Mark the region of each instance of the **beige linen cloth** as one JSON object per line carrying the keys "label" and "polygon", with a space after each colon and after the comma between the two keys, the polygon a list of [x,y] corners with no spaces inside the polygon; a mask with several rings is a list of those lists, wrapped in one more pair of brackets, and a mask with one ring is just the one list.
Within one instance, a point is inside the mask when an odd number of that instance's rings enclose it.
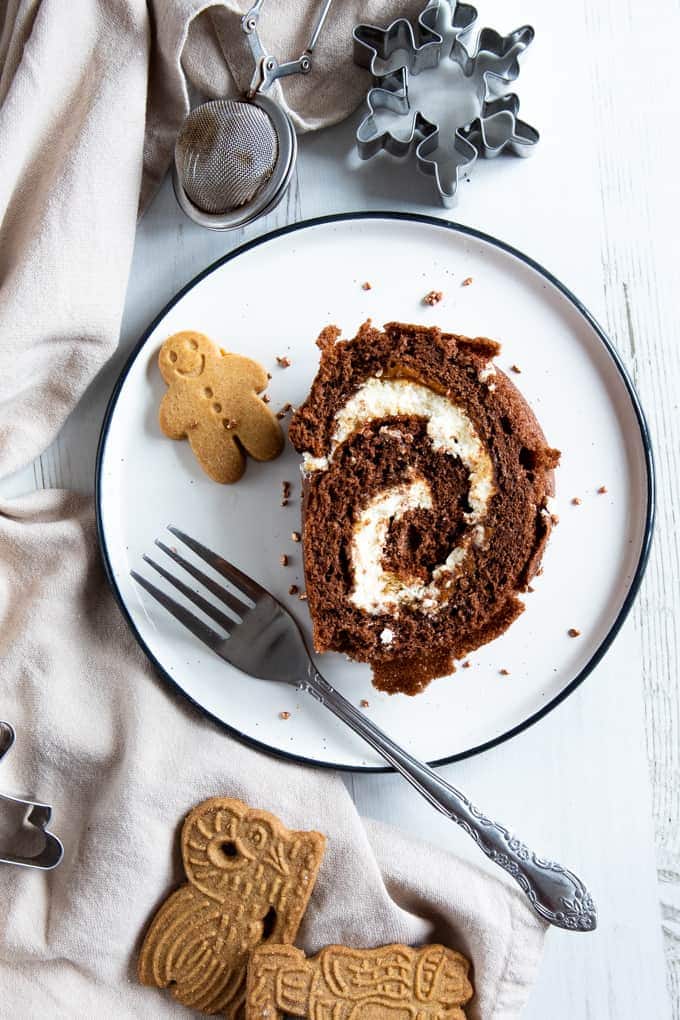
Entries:
{"label": "beige linen cloth", "polygon": [[[359,945],[440,940],[472,958],[477,994],[468,1014],[476,1020],[508,1020],[521,1014],[540,956],[545,930],[512,884],[358,816],[339,777],[268,758],[232,740],[156,679],[126,628],[101,575],[90,499],[61,492],[44,492],[0,505],[0,714],[17,728],[17,745],[0,765],[0,789],[34,792],[54,806],[53,826],[67,846],[63,864],[49,875],[0,865],[0,998],[3,1015],[23,1017],[158,1017],[187,1013],[165,993],[140,987],[134,979],[135,956],[146,924],[169,890],[181,880],[176,840],[181,819],[192,805],[211,794],[232,795],[277,813],[289,826],[321,829],[329,838],[328,850],[299,941],[309,952],[333,941]],[[250,62],[241,40],[236,3],[214,6],[192,0],[0,0],[0,477],[26,463],[45,447],[116,344],[139,206],[145,204],[168,165],[174,134],[188,107],[187,82],[209,96],[230,93],[250,79]],[[351,64],[351,26],[360,19],[381,23],[419,6],[412,2],[337,0],[319,47],[313,80],[290,79],[283,94],[300,130],[327,125],[346,116],[361,99],[367,78]],[[282,58],[301,52],[313,19],[314,2],[268,0],[262,19],[263,40]],[[11,820],[1,809],[0,836],[7,836]]]}

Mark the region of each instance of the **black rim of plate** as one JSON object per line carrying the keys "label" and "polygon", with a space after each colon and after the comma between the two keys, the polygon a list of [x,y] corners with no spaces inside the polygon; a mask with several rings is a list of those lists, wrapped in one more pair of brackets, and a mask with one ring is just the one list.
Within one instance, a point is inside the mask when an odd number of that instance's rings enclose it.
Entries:
{"label": "black rim of plate", "polygon": [[158,673],[171,687],[232,736],[256,749],[277,757],[304,765],[360,773],[387,773],[396,771],[390,766],[350,765],[321,761],[275,748],[233,727],[205,709],[188,694],[161,665],[138,631],[116,584],[104,532],[101,505],[101,475],[108,433],[120,393],[131,367],[153,330],[179,300],[213,271],[251,249],[278,237],[304,229],[321,225],[356,220],[384,220],[413,222],[447,230],[485,242],[514,257],[538,273],[551,284],[573,305],[594,331],[610,356],[624,384],[636,416],[645,458],[647,482],[647,504],[644,533],[637,566],[622,605],[607,634],[586,665],[567,686],[538,711],[505,732],[477,746],[430,762],[432,766],[442,766],[477,755],[510,739],[532,726],[563,702],[586,678],[602,659],[620,630],[634,602],[649,558],[655,514],[655,478],[653,454],[649,428],[634,385],[618,353],[602,327],[572,291],[538,262],[507,243],[474,228],[440,218],[411,213],[384,211],[365,211],[328,215],[305,220],[276,229],[247,242],[213,262],[190,281],[171,299],[149,325],[131,352],[112,392],[103,421],[97,452],[95,478],[95,501],[97,532],[106,575],[116,601],[136,640]]}

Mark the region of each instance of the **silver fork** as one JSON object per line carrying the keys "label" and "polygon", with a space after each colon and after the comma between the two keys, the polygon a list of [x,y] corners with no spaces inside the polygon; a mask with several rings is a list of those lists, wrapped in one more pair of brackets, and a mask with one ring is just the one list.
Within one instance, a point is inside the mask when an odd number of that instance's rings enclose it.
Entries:
{"label": "silver fork", "polygon": [[503,826],[485,816],[465,796],[437,775],[430,767],[410,755],[349,702],[316,670],[296,621],[268,591],[229,562],[174,526],[167,529],[232,586],[234,593],[163,542],[156,540],[156,546],[196,581],[229,611],[229,615],[149,556],[142,559],[224,631],[220,633],[134,570],[131,575],[145,590],[196,637],[226,662],[255,678],[286,683],[312,696],[365,740],[411,784],[435,808],[461,826],[487,856],[511,875],[523,890],[534,910],[548,923],[572,931],[593,931],[597,925],[597,909],[582,880],[561,865],[539,857]]}

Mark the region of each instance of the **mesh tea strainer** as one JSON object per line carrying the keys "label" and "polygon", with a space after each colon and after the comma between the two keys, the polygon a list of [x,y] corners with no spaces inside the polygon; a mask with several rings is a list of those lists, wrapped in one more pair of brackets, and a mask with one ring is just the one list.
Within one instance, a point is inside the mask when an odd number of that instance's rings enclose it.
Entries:
{"label": "mesh tea strainer", "polygon": [[198,224],[215,229],[231,229],[244,225],[267,212],[280,201],[288,186],[297,155],[297,138],[290,117],[266,92],[277,78],[297,73],[307,74],[312,69],[311,56],[332,1],[323,0],[308,46],[297,60],[280,63],[263,49],[256,27],[265,0],[257,0],[240,21],[255,62],[255,70],[246,96],[239,100],[217,100],[200,104],[185,119],[175,144],[173,180],[176,197],[183,211]]}

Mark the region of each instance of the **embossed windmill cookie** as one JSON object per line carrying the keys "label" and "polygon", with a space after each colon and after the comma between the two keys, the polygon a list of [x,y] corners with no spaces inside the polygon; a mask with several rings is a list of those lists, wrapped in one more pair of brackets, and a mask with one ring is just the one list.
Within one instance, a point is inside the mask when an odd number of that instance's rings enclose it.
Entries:
{"label": "embossed windmill cookie", "polygon": [[282,430],[276,418],[259,395],[267,387],[268,377],[263,367],[251,359],[221,350],[204,334],[185,330],[167,338],[158,355],[160,371],[169,388],[161,403],[159,415],[160,426],[165,435],[174,439],[187,439],[203,470],[218,483],[233,483],[242,476],[246,465],[246,453],[258,461],[270,461],[281,453],[284,443]]}
{"label": "embossed windmill cookie", "polygon": [[274,815],[251,808],[239,800],[214,797],[194,807],[184,822],[181,838],[182,859],[188,882],[172,893],[157,912],[145,936],[138,962],[138,976],[142,984],[169,989],[174,997],[183,1004],[209,1014],[221,1013],[235,1019],[244,1004],[248,954],[262,942],[287,943],[293,942],[313,888],[325,848],[325,836],[313,831],[289,831]]}
{"label": "embossed windmill cookie", "polygon": [[430,945],[417,950],[403,945],[391,945],[375,949],[354,949],[342,946],[329,946],[309,960],[295,947],[270,945],[260,948],[252,954],[248,970],[246,1020],[277,1020],[284,1015],[315,1020],[331,1017],[335,1020],[465,1020],[464,1006],[473,996],[474,990],[468,976],[470,964],[464,956],[441,945]]}

